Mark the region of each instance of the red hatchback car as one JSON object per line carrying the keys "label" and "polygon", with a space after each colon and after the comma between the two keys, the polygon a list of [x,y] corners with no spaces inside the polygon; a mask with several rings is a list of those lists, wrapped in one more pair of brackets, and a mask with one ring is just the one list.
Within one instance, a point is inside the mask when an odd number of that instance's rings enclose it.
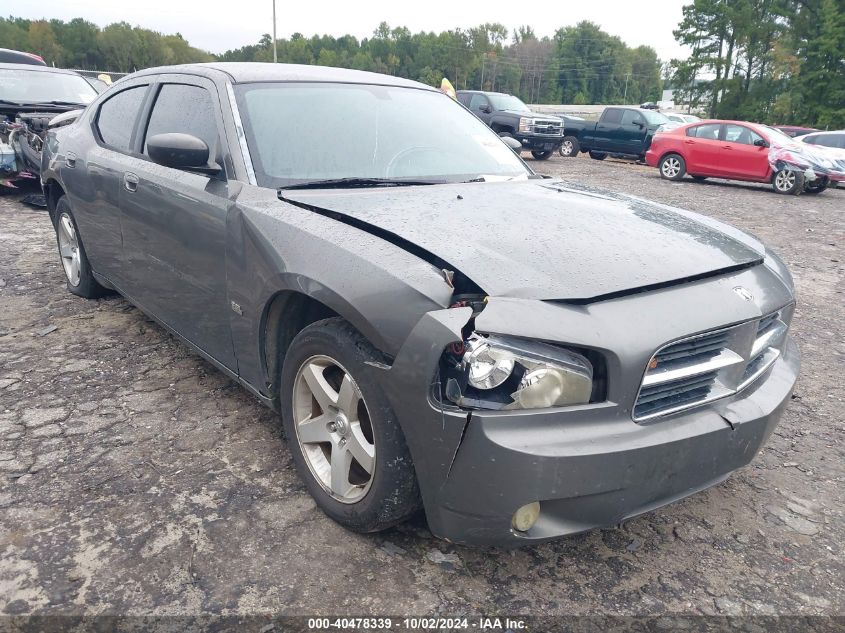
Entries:
{"label": "red hatchback car", "polygon": [[697,180],[703,180],[709,177],[771,183],[775,191],[782,194],[819,193],[833,183],[845,181],[845,166],[824,152],[810,149],[779,131],[764,125],[735,121],[709,120],[685,125],[656,134],[646,155],[646,162],[651,166],[658,167],[663,178],[680,181],[687,173]]}

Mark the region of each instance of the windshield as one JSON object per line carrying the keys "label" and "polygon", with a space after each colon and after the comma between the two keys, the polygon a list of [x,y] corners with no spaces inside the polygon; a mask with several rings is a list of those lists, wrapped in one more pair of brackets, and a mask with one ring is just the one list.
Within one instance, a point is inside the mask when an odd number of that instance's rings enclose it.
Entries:
{"label": "windshield", "polygon": [[664,115],[658,112],[653,111],[649,110],[641,110],[640,112],[644,117],[649,125],[656,125],[665,124],[671,121]]}
{"label": "windshield", "polygon": [[491,102],[495,110],[503,110],[524,111],[529,112],[530,110],[527,105],[523,103],[520,99],[512,95],[498,94],[493,93],[487,95]]}
{"label": "windshield", "polygon": [[257,179],[261,186],[278,187],[318,180],[361,178],[431,180],[455,182],[487,177],[527,177],[530,173],[520,159],[487,126],[452,99],[439,92],[409,88],[355,84],[278,82],[236,85],[236,94]]}
{"label": "windshield", "polygon": [[32,70],[6,69],[0,69],[0,99],[17,103],[31,104],[58,101],[85,105],[89,103],[96,97],[97,93],[84,78],[78,75]]}

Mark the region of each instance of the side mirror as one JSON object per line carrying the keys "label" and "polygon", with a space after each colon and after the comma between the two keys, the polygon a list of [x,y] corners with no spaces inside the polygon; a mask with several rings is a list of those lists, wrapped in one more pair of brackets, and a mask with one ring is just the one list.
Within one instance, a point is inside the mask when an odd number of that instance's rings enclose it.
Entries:
{"label": "side mirror", "polygon": [[218,173],[221,169],[216,165],[209,165],[209,149],[204,141],[192,135],[181,133],[167,133],[154,135],[147,140],[146,147],[148,155],[157,164],[177,169],[191,169],[208,173]]}
{"label": "side mirror", "polygon": [[481,107],[481,112],[488,114],[492,113],[492,107],[489,105],[485,105]]}
{"label": "side mirror", "polygon": [[518,154],[522,149],[522,144],[516,139],[512,137],[500,137],[505,143],[511,149]]}
{"label": "side mirror", "polygon": [[758,147],[769,147],[769,143],[766,140],[762,139],[758,139],[754,141],[754,145]]}

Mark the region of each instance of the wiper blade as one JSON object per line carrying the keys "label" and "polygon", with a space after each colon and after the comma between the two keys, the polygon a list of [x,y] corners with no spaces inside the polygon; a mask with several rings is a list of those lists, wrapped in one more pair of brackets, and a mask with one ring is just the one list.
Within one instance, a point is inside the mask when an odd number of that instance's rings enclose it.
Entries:
{"label": "wiper blade", "polygon": [[86,107],[87,104],[58,100],[26,102],[19,102],[2,99],[0,99],[0,104],[5,105],[10,105],[16,107],[30,107],[53,106],[70,106],[82,108]]}
{"label": "wiper blade", "polygon": [[76,106],[84,108],[87,104],[77,102],[57,100],[52,100],[50,101],[39,102],[47,105],[68,106]]}
{"label": "wiper blade", "polygon": [[287,190],[306,189],[339,188],[393,187],[398,186],[432,185],[439,184],[444,184],[448,181],[442,180],[421,180],[401,179],[348,177],[350,178],[326,179],[300,182],[280,187],[279,191]]}

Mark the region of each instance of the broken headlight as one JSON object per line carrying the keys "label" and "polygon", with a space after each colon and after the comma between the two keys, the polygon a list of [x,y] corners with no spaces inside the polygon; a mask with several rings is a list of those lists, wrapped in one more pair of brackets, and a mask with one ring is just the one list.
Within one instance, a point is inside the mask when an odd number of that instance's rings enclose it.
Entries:
{"label": "broken headlight", "polygon": [[494,409],[529,409],[566,406],[589,403],[593,387],[593,368],[589,360],[577,352],[538,342],[474,334],[467,340],[464,354],[454,363],[446,384],[446,397],[456,404],[466,407]]}

